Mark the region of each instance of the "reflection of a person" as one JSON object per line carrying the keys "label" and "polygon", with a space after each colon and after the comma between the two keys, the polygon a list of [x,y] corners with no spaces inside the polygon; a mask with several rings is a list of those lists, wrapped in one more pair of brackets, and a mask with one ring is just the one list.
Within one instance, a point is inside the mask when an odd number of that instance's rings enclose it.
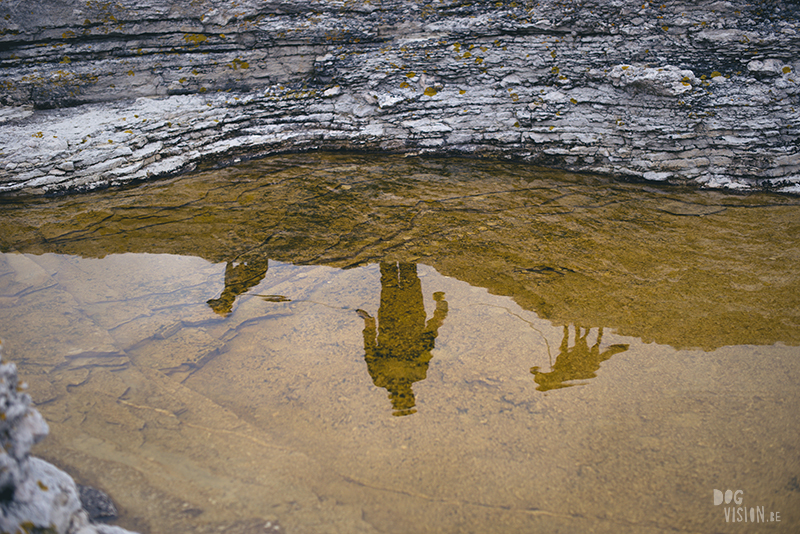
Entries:
{"label": "reflection of a person", "polygon": [[574,346],[569,348],[569,327],[564,325],[564,335],[561,345],[559,354],[550,372],[540,372],[538,366],[532,367],[531,372],[534,376],[534,380],[538,385],[536,389],[540,391],[569,387],[576,384],[566,384],[565,381],[592,379],[600,368],[601,362],[608,360],[614,355],[628,349],[629,345],[625,344],[616,344],[609,346],[605,351],[599,352],[603,333],[602,327],[599,328],[597,338],[593,346],[589,347],[587,339],[591,329],[587,329],[581,336],[581,328],[576,326],[575,333]]}
{"label": "reflection of a person", "polygon": [[393,415],[400,416],[414,414],[415,399],[411,384],[425,379],[438,331],[449,311],[443,292],[433,293],[436,306],[433,316],[427,323],[420,280],[417,275],[416,264],[382,262],[380,266],[382,291],[378,316],[379,328],[376,328],[376,320],[363,310],[357,310],[366,323],[363,332],[366,363],[374,384],[387,390],[394,409]]}
{"label": "reflection of a person", "polygon": [[221,296],[217,299],[212,299],[206,302],[217,314],[225,316],[231,313],[234,302],[237,296],[247,291],[261,282],[265,276],[268,269],[268,259],[258,259],[241,263],[234,265],[233,261],[227,263],[225,273],[225,286]]}

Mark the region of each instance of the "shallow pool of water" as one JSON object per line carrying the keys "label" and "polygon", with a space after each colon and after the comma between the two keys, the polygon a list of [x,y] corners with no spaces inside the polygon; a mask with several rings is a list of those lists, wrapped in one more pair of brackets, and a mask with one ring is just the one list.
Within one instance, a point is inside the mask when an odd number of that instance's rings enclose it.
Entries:
{"label": "shallow pool of water", "polygon": [[[122,509],[119,524],[145,533],[190,532],[256,533],[271,520],[290,533],[361,532],[793,532],[800,526],[800,205],[796,198],[761,194],[742,196],[613,182],[500,162],[320,154],[277,157],[126,189],[55,199],[0,200],[0,332],[7,360],[15,361],[52,433],[34,452],[111,495]],[[731,522],[731,508],[745,510],[748,522]],[[727,489],[742,491],[734,502],[724,503]],[[723,491],[723,502],[715,506],[714,489]]]}

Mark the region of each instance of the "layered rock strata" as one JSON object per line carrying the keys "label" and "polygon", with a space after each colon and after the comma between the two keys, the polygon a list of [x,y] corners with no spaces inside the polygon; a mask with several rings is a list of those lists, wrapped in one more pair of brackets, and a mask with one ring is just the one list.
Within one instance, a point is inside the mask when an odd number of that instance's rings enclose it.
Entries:
{"label": "layered rock strata", "polygon": [[19,532],[65,534],[132,534],[128,531],[114,526],[90,523],[88,512],[83,510],[77,486],[70,476],[47,462],[30,456],[31,447],[47,435],[48,426],[37,410],[31,407],[31,398],[18,383],[16,367],[13,363],[2,363],[2,347],[0,347],[0,447],[0,532],[15,533]]}
{"label": "layered rock strata", "polygon": [[794,2],[713,1],[660,3],[624,0],[569,3],[550,1],[362,0],[295,2],[240,0],[117,1],[43,0],[34,4],[7,0],[0,4],[0,152],[0,191],[28,190],[42,192],[95,188],[183,172],[209,161],[218,164],[275,152],[324,148],[513,157],[543,165],[630,178],[746,190],[763,189],[800,193],[799,107],[800,7]]}

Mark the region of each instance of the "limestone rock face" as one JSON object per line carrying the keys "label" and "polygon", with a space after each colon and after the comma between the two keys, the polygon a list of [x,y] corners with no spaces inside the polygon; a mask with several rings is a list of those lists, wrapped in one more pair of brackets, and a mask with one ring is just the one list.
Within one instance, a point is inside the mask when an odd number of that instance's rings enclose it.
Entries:
{"label": "limestone rock face", "polygon": [[[31,398],[19,386],[16,367],[13,363],[0,363],[0,462],[0,532],[45,532],[57,534],[132,534],[118,527],[90,523],[87,513],[83,510],[76,485],[70,476],[47,462],[30,456],[30,448],[48,434],[48,426],[37,410],[31,407]],[[0,347],[0,362],[2,357],[2,347]]]}
{"label": "limestone rock face", "polygon": [[0,446],[2,450],[0,454],[0,501],[7,502],[17,497],[18,489],[30,476],[29,454],[32,446],[48,434],[48,426],[39,413],[30,407],[31,400],[29,395],[21,393],[14,364],[0,364],[0,415]]}
{"label": "limestone rock face", "polygon": [[13,0],[0,3],[0,152],[0,191],[49,191],[89,189],[182,172],[210,160],[221,165],[238,159],[289,150],[346,149],[504,156],[577,171],[604,173],[631,178],[746,190],[763,189],[800,193],[798,70],[800,66],[800,5],[786,0],[754,5],[740,0],[656,3],[621,0],[468,2],[457,0],[319,0],[308,2],[237,0],[123,0],[115,1],[43,0],[33,3]]}

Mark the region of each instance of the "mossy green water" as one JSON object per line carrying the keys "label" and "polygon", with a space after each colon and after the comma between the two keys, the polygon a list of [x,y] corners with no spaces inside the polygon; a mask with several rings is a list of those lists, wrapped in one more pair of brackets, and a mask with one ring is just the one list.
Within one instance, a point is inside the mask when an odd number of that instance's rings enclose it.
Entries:
{"label": "mossy green water", "polygon": [[215,262],[277,261],[349,267],[385,260],[418,261],[435,267],[442,273],[514,298],[520,305],[558,324],[613,327],[626,334],[678,347],[714,348],[738,344],[800,343],[800,281],[794,274],[800,258],[800,207],[796,198],[762,194],[744,196],[609,182],[599,178],[546,171],[516,164],[462,160],[313,154],[276,157],[218,171],[211,171],[131,189],[59,199],[6,202],[0,206],[4,229],[0,242],[3,250],[37,253],[54,252],[90,257],[125,252],[189,254]]}

